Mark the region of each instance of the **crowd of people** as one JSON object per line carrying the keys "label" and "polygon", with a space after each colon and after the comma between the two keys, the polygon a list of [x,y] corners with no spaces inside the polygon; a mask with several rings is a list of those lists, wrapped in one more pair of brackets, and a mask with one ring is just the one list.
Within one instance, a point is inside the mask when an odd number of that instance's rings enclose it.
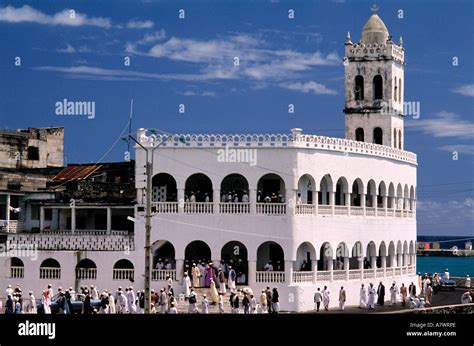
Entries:
{"label": "crowd of people", "polygon": [[[190,276],[186,270],[182,282],[182,288],[184,292],[177,297],[172,286],[176,283],[169,275],[166,279],[166,286],[157,291],[151,289],[150,306],[151,313],[172,314],[178,314],[178,304],[187,304],[187,313],[196,313],[209,314],[209,306],[216,305],[219,313],[242,313],[246,314],[267,313],[276,313],[280,312],[279,293],[276,287],[272,289],[268,286],[258,296],[250,288],[236,289],[236,282],[237,274],[231,265],[226,265],[223,260],[220,265],[215,271],[213,263],[208,263],[205,271],[204,282],[199,268],[193,263]],[[85,314],[132,314],[145,312],[145,290],[135,292],[133,287],[118,287],[115,294],[105,289],[101,292],[95,285],[81,286],[79,295],[71,286],[64,290],[59,287],[55,296],[51,283],[42,292],[39,304],[31,290],[27,298],[23,298],[21,286],[17,284],[14,289],[9,284],[5,292],[6,299],[5,314],[37,313],[39,308],[46,314],[52,314],[51,304],[55,303],[55,312],[62,314],[80,313]],[[440,276],[436,274],[431,277],[419,274],[419,281],[417,285],[413,282],[407,287],[403,282],[399,288],[395,280],[389,288],[389,306],[395,306],[400,302],[402,306],[407,306],[411,309],[429,307],[432,303],[433,294],[439,289]],[[367,286],[361,283],[359,302],[359,308],[373,310],[376,306],[384,306],[386,290],[384,285],[381,281],[376,288],[372,282]],[[315,311],[320,312],[321,302],[323,307],[328,312],[331,296],[328,287],[324,286],[322,291],[318,287],[314,295]],[[461,297],[461,303],[466,304],[471,303],[474,293],[470,288],[470,279],[469,275],[464,283],[468,289]],[[346,302],[346,291],[342,285],[338,293],[339,310],[344,311]],[[203,293],[201,299],[196,291],[200,287],[210,288],[209,295]],[[73,302],[81,301],[79,311],[73,308]],[[230,308],[226,311],[224,299],[228,300]],[[450,278],[447,269],[441,278]],[[185,310],[185,306],[181,305],[181,311]],[[419,286],[421,291],[417,292]]]}

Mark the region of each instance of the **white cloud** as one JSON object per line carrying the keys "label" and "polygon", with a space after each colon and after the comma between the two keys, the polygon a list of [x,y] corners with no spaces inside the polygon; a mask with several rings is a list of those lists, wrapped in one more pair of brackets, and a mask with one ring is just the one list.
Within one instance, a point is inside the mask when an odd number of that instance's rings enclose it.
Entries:
{"label": "white cloud", "polygon": [[457,93],[466,96],[474,97],[474,84],[466,84],[454,89],[453,90],[454,93]]}
{"label": "white cloud", "polygon": [[69,53],[69,54],[77,52],[76,51],[76,49],[72,46],[68,44],[67,45],[65,48],[58,49],[57,51],[61,53]]}
{"label": "white cloud", "polygon": [[127,28],[134,29],[148,29],[153,27],[154,26],[154,22],[149,20],[142,21],[140,20],[133,19],[129,21],[128,21],[126,25]]}
{"label": "white cloud", "polygon": [[460,154],[474,155],[474,145],[464,144],[456,144],[452,145],[448,145],[442,146],[439,149],[450,152],[457,152]]}
{"label": "white cloud", "polygon": [[455,229],[463,230],[466,226],[471,233],[473,229],[469,227],[474,223],[474,200],[471,196],[456,200],[439,201],[431,200],[417,200],[417,216],[419,225],[423,228],[427,228],[425,232],[434,232],[441,230],[451,232]]}
{"label": "white cloud", "polygon": [[310,82],[301,83],[303,82],[297,82],[289,84],[280,84],[281,87],[292,90],[300,91],[304,93],[308,93],[310,92],[315,94],[318,95],[322,94],[333,95],[337,94],[337,91],[330,89],[323,85],[319,83],[312,81],[308,81]]}
{"label": "white cloud", "polygon": [[113,25],[109,18],[99,17],[89,17],[76,11],[72,17],[70,10],[68,9],[63,10],[53,15],[46,14],[28,5],[25,5],[21,7],[5,6],[7,7],[0,8],[0,22],[17,23],[22,23],[27,22],[48,25],[81,26],[85,25],[105,28],[109,28]]}
{"label": "white cloud", "polygon": [[216,93],[211,91],[204,91],[200,92],[194,91],[189,90],[191,91],[186,91],[182,93],[178,93],[181,95],[186,96],[198,96],[211,97],[215,97],[216,95]]}
{"label": "white cloud", "polygon": [[466,139],[474,137],[474,123],[463,119],[456,113],[444,111],[441,111],[435,114],[434,118],[428,119],[420,119],[412,120],[406,123],[407,127],[418,129],[422,132],[436,137],[453,137]]}

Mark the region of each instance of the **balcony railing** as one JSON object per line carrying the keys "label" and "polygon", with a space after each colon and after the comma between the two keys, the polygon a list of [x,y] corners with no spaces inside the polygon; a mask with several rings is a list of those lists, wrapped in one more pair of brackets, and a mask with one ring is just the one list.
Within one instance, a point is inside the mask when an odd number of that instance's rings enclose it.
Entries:
{"label": "balcony railing", "polygon": [[384,269],[382,268],[377,268],[376,271],[376,277],[379,278],[384,276]]}
{"label": "balcony railing", "polygon": [[76,268],[76,279],[79,280],[96,280],[97,278],[97,269],[95,268]]}
{"label": "balcony railing", "polygon": [[350,270],[349,271],[349,280],[360,280],[362,277],[362,270],[360,269],[352,269]]}
{"label": "balcony railing", "polygon": [[329,205],[318,205],[318,214],[321,215],[331,215],[332,213],[332,207]]}
{"label": "balcony railing", "polygon": [[166,213],[164,214],[171,213],[177,213],[178,211],[178,202],[155,202],[153,203],[152,204],[152,208],[153,212],[160,213]]}
{"label": "balcony railing", "polygon": [[133,280],[134,276],[134,269],[113,269],[113,280]]}
{"label": "balcony railing", "polygon": [[286,214],[286,204],[282,203],[258,203],[257,202],[256,207],[257,214],[274,215],[281,215]]}
{"label": "balcony railing", "polygon": [[213,203],[211,202],[185,202],[184,207],[184,212],[190,214],[209,214],[213,213]]}
{"label": "balcony railing", "polygon": [[374,271],[370,269],[366,270],[364,270],[363,275],[364,279],[373,279],[374,277]]}
{"label": "balcony railing", "polygon": [[311,215],[315,214],[316,206],[313,204],[297,204],[295,210],[295,214],[300,215]]}
{"label": "balcony railing", "polygon": [[152,271],[151,280],[156,281],[163,281],[167,280],[168,276],[174,281],[176,280],[176,270],[172,269],[171,270],[167,269],[164,270],[160,269],[153,269]]}
{"label": "balcony railing", "polygon": [[312,271],[296,271],[294,272],[293,273],[293,283],[311,283],[313,282],[314,272]]}
{"label": "balcony railing", "polygon": [[24,277],[24,267],[20,266],[12,266],[10,269],[10,278],[16,279],[20,279]]}
{"label": "balcony railing", "polygon": [[0,220],[0,230],[7,231],[8,229],[8,233],[17,233],[21,232],[25,230],[25,226],[24,221],[14,220],[9,220],[8,222],[5,220]]}
{"label": "balcony railing", "polygon": [[339,216],[340,215],[348,215],[348,208],[349,207],[345,206],[336,205],[334,208],[334,214]]}
{"label": "balcony railing", "polygon": [[250,211],[250,203],[243,203],[241,202],[237,203],[229,202],[227,203],[219,203],[219,212],[223,214],[242,214],[249,213]]}
{"label": "balcony railing", "polygon": [[355,206],[351,206],[351,216],[362,216],[364,213],[364,208],[362,207]]}
{"label": "balcony railing", "polygon": [[346,271],[344,270],[337,270],[333,271],[333,280],[345,280]]}
{"label": "balcony railing", "polygon": [[40,279],[60,279],[61,277],[61,268],[53,267],[40,267]]}
{"label": "balcony railing", "polygon": [[330,279],[330,271],[317,271],[317,281],[329,281]]}
{"label": "balcony railing", "polygon": [[269,283],[281,283],[285,282],[285,272],[281,271],[257,271],[256,274],[256,282]]}
{"label": "balcony railing", "polygon": [[374,207],[366,207],[366,216],[375,216],[376,214],[376,208]]}

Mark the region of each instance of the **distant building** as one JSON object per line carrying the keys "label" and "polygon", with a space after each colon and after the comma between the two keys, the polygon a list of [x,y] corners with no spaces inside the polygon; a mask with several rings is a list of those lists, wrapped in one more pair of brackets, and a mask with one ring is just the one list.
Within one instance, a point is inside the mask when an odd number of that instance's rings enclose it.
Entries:
{"label": "distant building", "polygon": [[432,249],[437,250],[441,249],[440,243],[436,242],[432,244]]}
{"label": "distant building", "polygon": [[466,243],[465,241],[465,250],[467,250],[471,251],[472,249],[472,243],[471,241],[467,241]]}

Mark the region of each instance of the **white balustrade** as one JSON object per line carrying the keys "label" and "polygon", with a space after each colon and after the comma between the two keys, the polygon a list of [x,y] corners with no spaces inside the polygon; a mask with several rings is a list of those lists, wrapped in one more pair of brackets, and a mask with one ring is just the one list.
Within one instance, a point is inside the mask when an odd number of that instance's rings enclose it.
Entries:
{"label": "white balustrade", "polygon": [[61,277],[61,268],[53,267],[40,267],[40,279],[60,279]]}
{"label": "white balustrade", "polygon": [[96,280],[97,278],[97,269],[95,268],[76,268],[76,279],[79,280]]}
{"label": "white balustrade", "polygon": [[329,281],[330,279],[330,271],[317,271],[317,281]]}
{"label": "white balustrade", "polygon": [[387,278],[389,276],[393,277],[391,276],[394,276],[394,268],[392,267],[387,267],[386,270],[386,274]]}
{"label": "white balustrade", "polygon": [[377,208],[377,216],[380,217],[385,217],[386,215],[386,210],[383,208]]}
{"label": "white balustrade", "polygon": [[364,209],[363,207],[355,206],[351,206],[351,216],[361,216],[363,215]]}
{"label": "white balustrade", "polygon": [[293,283],[312,283],[313,281],[313,275],[314,275],[313,271],[297,271],[293,272]]}
{"label": "white balustrade", "polygon": [[362,270],[360,269],[352,269],[350,270],[349,271],[349,280],[360,280],[362,277]]}
{"label": "white balustrade", "polygon": [[366,207],[366,215],[369,216],[373,216],[377,215],[375,213],[376,208],[372,207]]}
{"label": "white balustrade", "polygon": [[336,205],[334,208],[334,214],[337,215],[348,215],[348,208],[349,207],[345,206]]}
{"label": "white balustrade", "polygon": [[395,268],[394,273],[395,276],[400,276],[401,274],[401,269],[402,268],[399,267]]}
{"label": "white balustrade", "polygon": [[282,203],[258,203],[257,202],[256,207],[257,214],[274,215],[281,215],[286,214],[286,204]]}
{"label": "white balustrade", "polygon": [[395,217],[400,217],[400,219],[403,215],[402,214],[402,210],[397,209],[396,211],[395,209]]}
{"label": "white balustrade", "polygon": [[315,214],[316,206],[317,205],[311,204],[297,204],[295,208],[295,214],[302,215],[313,215]]}
{"label": "white balustrade", "polygon": [[226,203],[219,203],[219,212],[225,214],[245,214],[250,212],[250,203],[246,203],[240,202],[237,203],[233,202],[228,202]]}
{"label": "white balustrade", "polygon": [[256,282],[271,283],[281,283],[285,282],[285,272],[283,271],[257,271],[256,274]]}
{"label": "white balustrade", "polygon": [[364,279],[373,279],[374,277],[374,271],[370,269],[367,269],[363,271],[363,275]]}
{"label": "white balustrade", "polygon": [[383,277],[384,275],[384,269],[382,268],[377,268],[376,271],[376,277],[379,278]]}
{"label": "white balustrade", "polygon": [[24,277],[24,267],[22,266],[12,266],[10,269],[10,277],[12,278],[19,279]]}
{"label": "white balustrade", "polygon": [[388,217],[394,217],[395,215],[394,209],[389,208],[388,210],[387,208],[386,215]]}
{"label": "white balustrade", "polygon": [[344,270],[334,270],[333,273],[333,280],[344,280],[347,278],[345,277],[346,271]]}
{"label": "white balustrade", "polygon": [[177,213],[178,211],[178,202],[153,202],[152,205],[152,210],[157,213]]}
{"label": "white balustrade", "polygon": [[168,276],[174,281],[176,281],[176,270],[174,269],[153,269],[152,271],[151,280],[156,281],[163,281],[167,280]]}
{"label": "white balustrade", "polygon": [[318,205],[318,215],[331,215],[332,213],[332,207],[329,205]]}
{"label": "white balustrade", "polygon": [[134,269],[113,269],[113,280],[129,280],[134,278]]}
{"label": "white balustrade", "polygon": [[208,214],[213,213],[213,203],[211,202],[185,202],[184,207],[184,212],[190,214]]}

